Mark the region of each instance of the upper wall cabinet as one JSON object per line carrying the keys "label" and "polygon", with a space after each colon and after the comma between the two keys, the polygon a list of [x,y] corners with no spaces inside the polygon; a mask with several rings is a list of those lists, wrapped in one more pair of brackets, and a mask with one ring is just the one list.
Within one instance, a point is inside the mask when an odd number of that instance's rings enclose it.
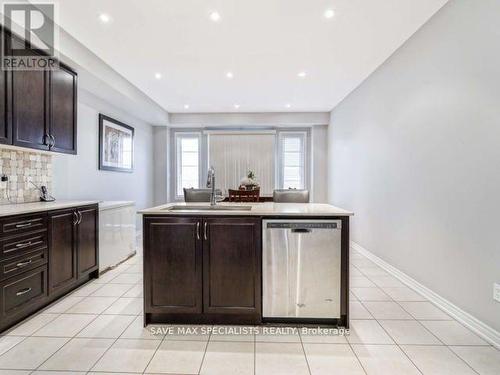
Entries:
{"label": "upper wall cabinet", "polygon": [[12,71],[12,80],[11,91],[12,103],[11,107],[12,117],[13,144],[19,146],[47,150],[49,149],[47,98],[47,91],[48,85],[47,78],[47,72],[38,70],[30,71]]}
{"label": "upper wall cabinet", "polygon": [[50,116],[49,123],[50,151],[76,154],[77,150],[77,76],[74,72],[64,65],[60,63],[60,68],[49,72],[49,110]]}
{"label": "upper wall cabinet", "polygon": [[[47,71],[41,70],[27,70],[1,71],[0,78],[0,143],[42,150],[73,154],[77,154],[77,74],[61,62],[59,69]],[[6,44],[7,46],[20,41],[7,36]]]}
{"label": "upper wall cabinet", "polygon": [[10,75],[3,71],[0,71],[0,144],[12,144],[12,138],[10,122],[8,109],[9,105],[8,100],[9,96],[7,94]]}

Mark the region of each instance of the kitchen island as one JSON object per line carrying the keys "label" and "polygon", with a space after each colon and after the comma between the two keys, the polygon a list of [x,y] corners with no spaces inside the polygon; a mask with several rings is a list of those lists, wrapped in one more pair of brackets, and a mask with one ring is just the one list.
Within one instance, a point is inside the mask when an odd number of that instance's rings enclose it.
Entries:
{"label": "kitchen island", "polygon": [[349,219],[351,212],[327,204],[283,203],[220,203],[214,207],[206,203],[172,203],[140,211],[143,216],[144,245],[144,321],[146,325],[152,323],[198,324],[259,324],[268,322],[305,324],[310,323],[338,325],[348,327]]}

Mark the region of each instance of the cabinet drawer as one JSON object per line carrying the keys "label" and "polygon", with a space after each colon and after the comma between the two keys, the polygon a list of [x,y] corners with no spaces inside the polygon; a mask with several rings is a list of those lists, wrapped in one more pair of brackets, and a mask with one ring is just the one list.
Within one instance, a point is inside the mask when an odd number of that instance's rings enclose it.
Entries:
{"label": "cabinet drawer", "polygon": [[8,236],[20,234],[38,230],[42,230],[47,228],[47,217],[45,213],[44,214],[24,215],[15,216],[6,218],[0,219],[0,235],[2,238]]}
{"label": "cabinet drawer", "polygon": [[4,280],[11,277],[43,265],[47,262],[47,248],[33,251],[26,253],[21,256],[6,259],[0,262],[0,281]]}
{"label": "cabinet drawer", "polygon": [[47,247],[47,232],[40,232],[36,233],[31,233],[20,236],[15,237],[6,239],[0,241],[0,259],[3,259],[7,257],[19,256],[33,250],[39,249]]}
{"label": "cabinet drawer", "polygon": [[37,303],[41,302],[48,295],[47,290],[47,267],[43,266],[38,268],[21,274],[0,283],[0,294],[1,318],[7,318],[12,317]]}

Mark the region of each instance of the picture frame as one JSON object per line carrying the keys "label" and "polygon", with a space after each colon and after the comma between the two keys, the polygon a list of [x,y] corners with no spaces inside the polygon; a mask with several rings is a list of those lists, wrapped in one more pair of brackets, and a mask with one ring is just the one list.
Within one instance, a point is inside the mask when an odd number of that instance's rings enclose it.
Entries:
{"label": "picture frame", "polygon": [[99,170],[103,170],[119,172],[125,172],[129,173],[133,172],[134,160],[134,128],[130,126],[103,114],[99,114]]}

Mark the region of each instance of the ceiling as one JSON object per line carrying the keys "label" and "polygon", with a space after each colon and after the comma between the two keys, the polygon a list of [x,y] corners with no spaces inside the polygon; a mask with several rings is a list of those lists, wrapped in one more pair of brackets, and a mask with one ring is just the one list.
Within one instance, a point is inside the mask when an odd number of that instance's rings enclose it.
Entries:
{"label": "ceiling", "polygon": [[[114,69],[135,85],[169,112],[238,112],[329,111],[354,89],[400,46],[448,0],[101,0],[59,0],[59,24]],[[221,16],[218,22],[211,21],[210,14],[215,11]],[[325,18],[325,10],[333,10],[336,14],[331,18]],[[105,24],[100,18],[105,13],[111,20]],[[233,79],[226,78],[227,72],[232,72]],[[305,77],[298,77],[299,72],[306,72]],[[156,73],[162,74],[160,79],[155,78]]]}

